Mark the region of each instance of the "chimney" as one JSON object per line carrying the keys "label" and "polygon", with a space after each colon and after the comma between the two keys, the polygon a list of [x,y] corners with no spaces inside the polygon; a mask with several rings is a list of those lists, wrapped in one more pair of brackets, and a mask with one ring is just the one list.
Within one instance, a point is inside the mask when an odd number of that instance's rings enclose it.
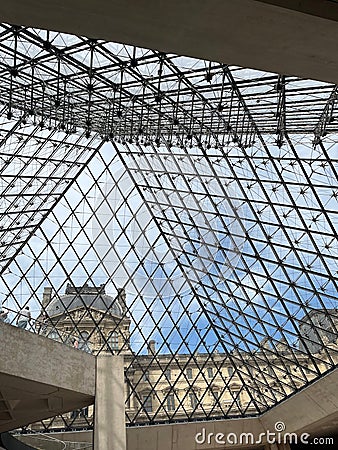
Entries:
{"label": "chimney", "polygon": [[43,292],[42,307],[44,308],[49,304],[51,300],[52,288],[50,287],[45,287]]}
{"label": "chimney", "polygon": [[126,302],[126,296],[125,289],[123,288],[118,288],[117,291],[117,299],[122,309],[122,312],[125,313],[127,309]]}
{"label": "chimney", "polygon": [[148,355],[155,355],[156,349],[156,341],[154,340],[150,340],[148,346]]}

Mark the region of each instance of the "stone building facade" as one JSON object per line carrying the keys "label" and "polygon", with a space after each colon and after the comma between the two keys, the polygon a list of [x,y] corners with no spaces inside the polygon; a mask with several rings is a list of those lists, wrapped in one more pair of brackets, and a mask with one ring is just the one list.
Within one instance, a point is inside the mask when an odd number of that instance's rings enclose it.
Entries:
{"label": "stone building facade", "polygon": [[[104,285],[96,287],[68,285],[65,294],[60,296],[53,295],[50,288],[45,288],[42,310],[38,320],[40,328],[39,332],[53,339],[68,341],[70,345],[77,344],[78,349],[96,354],[100,351],[124,354],[128,382],[125,386],[127,422],[140,423],[149,421],[155,413],[157,422],[191,418],[222,417],[256,414],[258,406],[263,410],[281,400],[302,386],[304,377],[309,381],[316,377],[318,370],[322,373],[328,369],[330,363],[327,353],[322,355],[317,331],[312,362],[300,349],[295,349],[288,365],[287,352],[291,352],[289,345],[282,341],[278,344],[279,358],[274,351],[270,351],[268,340],[261,341],[262,351],[256,351],[251,354],[238,352],[205,354],[201,353],[169,355],[156,352],[156,341],[149,341],[148,354],[135,357],[129,343],[130,326],[131,322],[127,312],[125,291],[120,290],[115,298],[106,294]],[[92,407],[76,414],[70,412],[70,417],[74,417],[74,424],[79,426],[92,416]],[[309,338],[310,325],[317,322],[322,315],[319,309],[317,316],[313,313],[310,318],[304,318],[302,331],[306,332],[305,338]],[[334,340],[329,330],[330,339],[326,339],[328,349],[332,349],[330,356],[337,364],[337,335]],[[55,427],[59,423],[54,420]],[[325,335],[328,331],[322,330]]]}
{"label": "stone building facade", "polygon": [[102,350],[114,353],[118,351],[126,354],[130,353],[129,338],[130,320],[126,314],[126,297],[123,289],[119,289],[116,299],[106,294],[104,285],[91,287],[86,285],[77,288],[68,283],[64,296],[53,295],[51,288],[47,287],[44,291],[41,312],[37,319],[39,333],[53,339],[67,343],[85,351],[95,354]]}

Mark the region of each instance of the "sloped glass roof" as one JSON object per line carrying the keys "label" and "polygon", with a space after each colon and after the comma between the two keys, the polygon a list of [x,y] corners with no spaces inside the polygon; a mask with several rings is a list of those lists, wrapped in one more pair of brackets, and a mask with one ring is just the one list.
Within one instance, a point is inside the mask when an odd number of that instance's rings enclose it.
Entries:
{"label": "sloped glass roof", "polygon": [[[254,415],[262,413],[337,366],[337,210],[338,190],[337,167],[337,87],[326,83],[210,62],[107,42],[2,24],[0,28],[1,118],[1,220],[0,229],[2,302],[14,324],[18,310],[28,304],[36,319],[49,312],[43,303],[43,289],[49,285],[61,302],[67,284],[104,286],[113,299],[122,288],[127,295],[123,317],[130,319],[130,333],[120,351],[128,351],[126,373],[131,396],[138,395],[138,384],[131,381],[136,364],[145,375],[148,367],[157,367],[162,374],[175,365],[179,378],[168,381],[168,394],[175,394],[181,376],[192,391],[201,377],[210,388],[216,384],[222,392],[230,391],[230,401],[206,410],[201,393],[194,409],[188,409],[180,396],[180,413],[165,409],[166,399],[158,394],[159,380],[150,381],[151,393],[159,399],[158,409],[149,411],[142,405],[126,414],[129,424]],[[90,305],[83,301],[83,306],[101,336],[101,351],[114,351],[101,329],[103,320],[92,314]],[[156,340],[156,358],[146,354],[151,340]],[[84,315],[71,322],[80,333]],[[211,378],[204,375],[208,366],[215,369]],[[193,378],[187,377],[186,368],[194,366]],[[247,402],[237,400],[243,391]]]}

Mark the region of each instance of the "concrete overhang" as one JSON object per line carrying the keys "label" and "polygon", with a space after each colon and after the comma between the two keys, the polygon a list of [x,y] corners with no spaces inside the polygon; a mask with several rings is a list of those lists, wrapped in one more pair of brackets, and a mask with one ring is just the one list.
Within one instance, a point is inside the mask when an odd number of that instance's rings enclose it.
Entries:
{"label": "concrete overhang", "polygon": [[[286,433],[296,433],[298,437],[303,433],[311,434],[311,438],[316,436],[321,437],[337,436],[338,432],[338,368],[261,416],[252,418],[219,420],[215,421],[183,423],[134,427],[127,428],[127,449],[138,450],[165,450],[206,449],[210,450],[222,448],[237,449],[247,449],[262,448],[262,444],[246,446],[240,443],[228,445],[214,445],[216,433],[223,433],[226,437],[231,433],[239,439],[245,433],[252,433],[253,437],[258,437],[260,433],[275,432],[275,426],[277,422],[284,422]],[[53,433],[53,436],[62,441],[71,441],[92,442],[92,432]],[[31,445],[39,445],[39,438],[31,435],[20,435],[19,439]],[[206,439],[210,434],[210,443],[200,444],[195,441],[196,434],[203,432],[204,428]],[[55,442],[43,448],[54,450]]]}
{"label": "concrete overhang", "polygon": [[[95,357],[86,353],[6,324],[0,323],[0,433],[38,420],[83,407],[93,403],[95,392]],[[338,433],[338,368],[310,385],[259,417],[250,418],[163,425],[129,428],[127,432],[128,448],[135,450],[167,450],[204,447],[195,442],[195,435],[204,428],[207,434],[250,433],[256,436],[269,430],[274,431],[276,422],[283,422],[288,433],[307,433],[324,436]],[[207,448],[211,450],[212,446],[208,443]]]}
{"label": "concrete overhang", "polygon": [[10,430],[66,412],[80,409],[93,403],[94,399],[92,396],[58,387],[58,386],[36,382],[17,377],[0,374],[0,433]]}
{"label": "concrete overhang", "polygon": [[15,24],[42,28],[113,41],[184,55],[280,73],[338,83],[338,54],[336,50],[338,39],[338,3],[330,0],[184,0],[88,0],[2,0],[0,8],[0,21]]}
{"label": "concrete overhang", "polygon": [[[303,433],[311,434],[311,438],[315,436],[326,437],[338,434],[338,368],[290,398],[258,417],[195,422],[133,427],[127,428],[127,448],[134,450],[169,450],[200,449],[237,448],[242,450],[246,448],[262,448],[261,444],[246,446],[240,443],[226,446],[223,444],[213,445],[217,433],[222,433],[226,436],[231,433],[239,438],[243,433],[252,433],[253,437],[258,437],[260,433],[275,432],[276,423],[284,422],[286,433],[296,433],[298,437]],[[53,436],[64,441],[71,441],[92,442],[92,432],[53,433]],[[204,428],[206,439],[211,432],[210,443],[200,444],[195,441],[196,433],[202,433]],[[20,435],[20,440],[32,445],[38,445],[39,439],[31,435]],[[55,447],[45,446],[51,450]]]}
{"label": "concrete overhang", "polygon": [[52,417],[58,414],[82,408],[94,402],[95,388],[95,357],[86,353],[48,339],[0,322],[0,432],[7,431],[45,418]]}

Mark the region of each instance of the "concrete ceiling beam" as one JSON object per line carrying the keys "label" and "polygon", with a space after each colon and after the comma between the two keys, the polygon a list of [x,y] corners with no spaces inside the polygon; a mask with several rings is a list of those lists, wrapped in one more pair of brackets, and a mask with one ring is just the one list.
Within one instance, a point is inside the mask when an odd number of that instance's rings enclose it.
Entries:
{"label": "concrete ceiling beam", "polygon": [[280,0],[187,0],[183,2],[179,0],[95,0],[47,0],[42,3],[38,0],[2,0],[0,10],[0,19],[5,22],[27,26],[37,27],[119,42],[184,55],[280,73],[338,83],[338,56],[336,49],[338,38],[338,3],[327,0],[310,0],[304,1]]}

